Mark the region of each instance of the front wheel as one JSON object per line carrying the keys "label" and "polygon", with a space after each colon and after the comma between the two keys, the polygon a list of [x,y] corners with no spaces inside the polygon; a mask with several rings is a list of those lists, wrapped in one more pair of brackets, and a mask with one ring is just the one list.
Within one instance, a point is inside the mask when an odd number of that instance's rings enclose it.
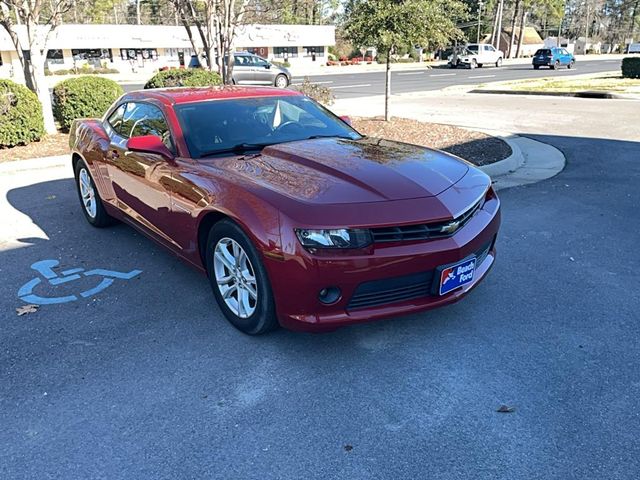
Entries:
{"label": "front wheel", "polygon": [[257,250],[250,239],[237,224],[229,220],[222,220],[214,225],[209,233],[206,248],[207,273],[216,299],[225,316],[231,324],[246,334],[254,335],[263,334],[278,327],[274,300],[267,274]]}
{"label": "front wheel", "polygon": [[106,212],[94,182],[90,174],[87,166],[83,160],[79,160],[75,167],[75,178],[78,195],[81,203],[84,216],[91,225],[98,228],[102,228],[113,224],[115,220]]}
{"label": "front wheel", "polygon": [[574,61],[572,59],[572,62],[571,60],[567,66],[568,69],[572,69],[574,65]]}
{"label": "front wheel", "polygon": [[474,59],[472,59],[469,66],[470,69],[475,69],[478,65],[476,60]]}
{"label": "front wheel", "polygon": [[275,82],[275,86],[279,88],[286,88],[289,84],[288,78],[284,75],[281,74],[276,77]]}

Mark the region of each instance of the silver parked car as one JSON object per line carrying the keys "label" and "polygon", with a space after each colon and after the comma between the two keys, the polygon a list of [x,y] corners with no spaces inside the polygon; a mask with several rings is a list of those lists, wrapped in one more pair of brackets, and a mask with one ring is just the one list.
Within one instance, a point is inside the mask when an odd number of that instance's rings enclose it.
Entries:
{"label": "silver parked car", "polygon": [[[269,85],[281,88],[286,88],[291,82],[291,74],[286,68],[275,65],[263,58],[248,52],[236,52],[234,55],[233,80],[234,84],[243,85]],[[192,68],[199,68],[201,67],[198,57],[193,54],[189,67]]]}

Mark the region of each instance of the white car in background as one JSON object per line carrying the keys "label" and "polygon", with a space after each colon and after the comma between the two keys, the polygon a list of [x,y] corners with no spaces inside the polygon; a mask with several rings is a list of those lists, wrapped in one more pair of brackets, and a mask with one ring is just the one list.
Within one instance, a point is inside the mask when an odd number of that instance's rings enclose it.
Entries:
{"label": "white car in background", "polygon": [[462,49],[458,51],[454,50],[453,54],[448,59],[448,63],[451,68],[465,67],[471,69],[485,65],[493,64],[497,67],[500,67],[504,58],[504,53],[496,49],[492,44],[468,44]]}

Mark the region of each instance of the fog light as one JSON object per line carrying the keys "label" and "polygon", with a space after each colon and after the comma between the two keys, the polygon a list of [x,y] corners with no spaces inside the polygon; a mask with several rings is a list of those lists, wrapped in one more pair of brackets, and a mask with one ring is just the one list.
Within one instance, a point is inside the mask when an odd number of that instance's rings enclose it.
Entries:
{"label": "fog light", "polygon": [[322,303],[327,305],[335,303],[340,299],[341,295],[341,290],[336,287],[327,287],[322,289],[319,293],[319,301]]}

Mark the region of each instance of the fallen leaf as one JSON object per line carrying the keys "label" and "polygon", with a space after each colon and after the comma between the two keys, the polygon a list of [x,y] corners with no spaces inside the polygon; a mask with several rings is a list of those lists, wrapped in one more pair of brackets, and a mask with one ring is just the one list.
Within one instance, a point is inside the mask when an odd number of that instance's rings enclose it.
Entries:
{"label": "fallen leaf", "polygon": [[353,446],[348,444],[344,446],[344,450],[348,452],[349,452],[353,450]]}
{"label": "fallen leaf", "polygon": [[575,261],[574,257],[569,257],[570,261],[574,262]]}
{"label": "fallen leaf", "polygon": [[45,198],[48,200],[52,200],[56,198],[56,195],[50,195]]}
{"label": "fallen leaf", "polygon": [[26,314],[33,313],[37,312],[39,305],[32,304],[28,304],[16,308],[16,312],[18,316],[21,316]]}
{"label": "fallen leaf", "polygon": [[511,413],[515,412],[515,407],[512,406],[502,405],[497,409],[497,412],[502,413]]}

